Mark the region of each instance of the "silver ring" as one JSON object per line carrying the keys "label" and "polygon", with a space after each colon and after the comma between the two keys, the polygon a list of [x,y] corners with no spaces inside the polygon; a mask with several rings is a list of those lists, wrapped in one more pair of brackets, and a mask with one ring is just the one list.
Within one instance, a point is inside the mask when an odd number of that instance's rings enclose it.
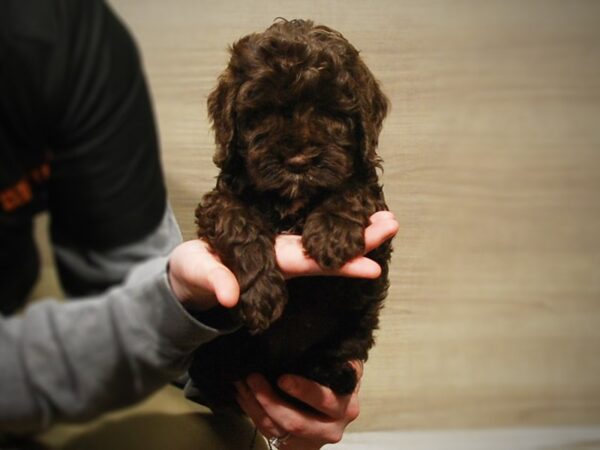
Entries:
{"label": "silver ring", "polygon": [[283,436],[279,437],[272,437],[268,439],[268,441],[269,445],[276,449],[280,449],[278,448],[283,445],[290,439],[291,435],[292,434],[288,433]]}

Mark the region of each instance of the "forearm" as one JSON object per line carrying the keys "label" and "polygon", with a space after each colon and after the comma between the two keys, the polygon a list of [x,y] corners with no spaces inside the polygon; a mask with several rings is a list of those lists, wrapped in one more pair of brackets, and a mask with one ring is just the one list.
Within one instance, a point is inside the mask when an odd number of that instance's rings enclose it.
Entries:
{"label": "forearm", "polygon": [[125,285],[114,289],[103,295],[81,302],[62,304],[52,301],[44,301],[29,308],[23,317],[0,320],[0,430],[21,431],[37,431],[56,421],[78,421],[89,419],[106,411],[131,404],[143,398],[187,368],[188,356],[196,347],[218,335],[222,332],[203,325],[197,321],[184,310],[171,293],[165,272],[166,258],[153,261],[137,269]]}

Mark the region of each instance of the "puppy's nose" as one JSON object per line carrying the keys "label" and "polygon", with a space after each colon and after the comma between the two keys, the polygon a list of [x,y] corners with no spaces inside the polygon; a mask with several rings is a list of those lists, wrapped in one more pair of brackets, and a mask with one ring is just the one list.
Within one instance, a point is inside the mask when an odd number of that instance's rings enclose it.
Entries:
{"label": "puppy's nose", "polygon": [[302,171],[306,169],[310,163],[310,158],[302,154],[298,154],[291,157],[286,160],[286,165],[290,170],[298,172],[298,171]]}

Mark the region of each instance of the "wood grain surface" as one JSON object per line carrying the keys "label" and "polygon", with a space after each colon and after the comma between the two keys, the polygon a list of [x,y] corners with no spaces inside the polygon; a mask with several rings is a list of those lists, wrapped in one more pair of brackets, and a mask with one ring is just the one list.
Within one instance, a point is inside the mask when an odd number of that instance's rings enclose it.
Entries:
{"label": "wood grain surface", "polygon": [[281,1],[111,0],[111,4],[129,26],[141,47],[156,108],[170,198],[186,238],[194,237],[193,210],[201,195],[214,186],[213,139],[206,117],[206,97],[227,60],[226,46],[245,34],[266,28],[276,17],[309,18],[340,30],[360,51],[392,101],[392,112],[385,123],[379,150],[385,161],[383,179],[388,202],[401,223],[392,266],[392,286],[374,351],[368,363],[362,387],[362,415],[350,429],[357,430],[583,424],[600,424],[600,2],[591,1],[443,0],[386,1]]}

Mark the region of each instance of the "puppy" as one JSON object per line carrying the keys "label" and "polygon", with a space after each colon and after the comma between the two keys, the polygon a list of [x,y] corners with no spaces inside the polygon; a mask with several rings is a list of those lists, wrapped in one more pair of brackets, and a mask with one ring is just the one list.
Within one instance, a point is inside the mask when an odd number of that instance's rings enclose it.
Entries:
{"label": "puppy", "polygon": [[215,189],[204,196],[196,211],[198,234],[236,275],[242,292],[234,314],[244,327],[197,349],[190,370],[191,379],[204,392],[206,403],[213,406],[234,404],[233,382],[255,371],[263,374],[273,382],[283,373],[295,373],[316,381],[343,395],[354,391],[358,379],[348,360],[366,360],[378,322],[378,315],[388,288],[388,264],[392,250],[389,241],[367,255],[382,267],[382,275],[374,280],[333,277],[305,277],[285,280],[277,265],[274,248],[276,235],[283,233],[301,234],[304,250],[324,269],[336,269],[365,251],[364,230],[374,212],[387,209],[377,173],[382,163],[376,152],[380,131],[389,103],[356,49],[337,31],[302,20],[280,20],[263,32],[243,37],[232,46],[230,62],[207,100],[217,146],[214,162],[220,169]]}

